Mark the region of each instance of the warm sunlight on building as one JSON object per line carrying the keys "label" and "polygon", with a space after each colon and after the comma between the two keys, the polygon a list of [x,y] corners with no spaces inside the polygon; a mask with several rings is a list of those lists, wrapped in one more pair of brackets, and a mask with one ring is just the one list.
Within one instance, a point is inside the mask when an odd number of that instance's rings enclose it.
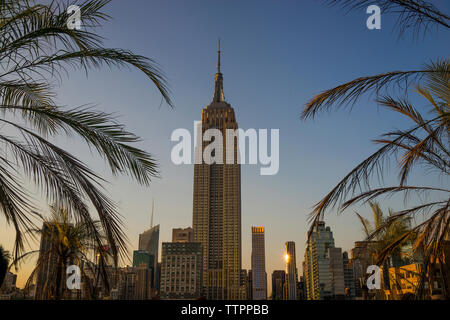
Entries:
{"label": "warm sunlight on building", "polygon": [[390,290],[385,290],[386,300],[395,300],[400,298],[407,294],[414,294],[420,282],[421,264],[416,263],[399,267],[393,267],[389,268],[389,284]]}

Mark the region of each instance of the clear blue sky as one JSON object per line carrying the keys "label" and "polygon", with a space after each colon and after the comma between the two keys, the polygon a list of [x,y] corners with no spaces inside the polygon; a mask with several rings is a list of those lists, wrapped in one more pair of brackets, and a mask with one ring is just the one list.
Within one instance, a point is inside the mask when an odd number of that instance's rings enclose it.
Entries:
{"label": "clear blue sky", "polygon": [[[160,241],[170,241],[172,228],[192,226],[192,201],[193,165],[175,166],[170,162],[171,134],[175,128],[186,128],[192,131],[193,121],[200,120],[201,110],[211,101],[217,54],[217,37],[221,38],[225,98],[235,109],[240,128],[276,128],[280,130],[280,170],[276,176],[259,176],[259,166],[242,166],[242,216],[243,268],[250,268],[251,225],[265,226],[268,282],[273,269],[285,269],[282,258],[285,241],[295,241],[297,246],[297,266],[301,270],[307,226],[307,215],[315,203],[324,195],[352,168],[376,149],[369,141],[389,129],[404,127],[410,124],[396,115],[379,109],[370,99],[362,99],[351,114],[343,110],[324,115],[314,121],[300,122],[299,116],[303,106],[311,97],[323,90],[360,76],[401,69],[414,69],[437,57],[448,57],[450,46],[449,31],[430,32],[425,39],[413,41],[409,35],[401,41],[393,31],[394,21],[390,16],[382,15],[381,30],[367,30],[366,25],[367,14],[363,11],[346,14],[342,8],[325,6],[321,1],[209,0],[173,1],[128,0],[112,2],[105,11],[114,18],[97,31],[106,38],[105,46],[124,48],[155,59],[169,79],[176,107],[174,111],[161,104],[161,99],[151,82],[136,70],[94,70],[86,80],[83,72],[74,71],[58,88],[58,102],[68,106],[96,103],[98,109],[118,113],[128,129],[143,137],[141,147],[151,152],[159,160],[162,178],[155,181],[149,189],[141,188],[129,178],[113,178],[104,168],[104,163],[90,154],[88,149],[75,139],[67,145],[65,139],[58,140],[112,182],[108,189],[112,198],[119,204],[131,243],[130,251],[137,247],[138,234],[146,229],[150,222],[151,201],[155,198],[156,208],[155,223],[161,224]],[[333,230],[336,245],[347,250],[364,237],[353,209],[340,217],[331,211],[326,220]],[[0,218],[0,242],[12,250],[12,227],[5,228],[5,221]],[[402,208],[403,203],[395,200],[383,203],[383,207]],[[436,1],[440,8],[450,13],[449,1]],[[425,177],[420,172],[415,175],[422,183],[432,182],[433,177]],[[368,207],[356,208],[369,218]],[[27,271],[19,273],[19,283],[23,283]],[[411,95],[412,101],[425,104]]]}

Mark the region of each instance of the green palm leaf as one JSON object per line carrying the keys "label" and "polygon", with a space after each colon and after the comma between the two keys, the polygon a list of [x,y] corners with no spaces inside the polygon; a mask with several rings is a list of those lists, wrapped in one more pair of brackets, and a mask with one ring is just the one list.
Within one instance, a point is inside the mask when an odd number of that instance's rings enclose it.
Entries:
{"label": "green palm leaf", "polygon": [[[70,70],[82,70],[87,73],[93,68],[108,67],[130,67],[143,72],[159,92],[169,106],[173,106],[166,78],[155,61],[127,50],[104,47],[102,38],[95,29],[110,17],[103,10],[110,0],[97,0],[75,1],[71,4],[79,5],[83,24],[81,30],[67,28],[67,6],[61,2],[55,1],[45,4],[38,4],[33,1],[21,0],[0,0],[0,94],[1,124],[18,134],[13,137],[0,133],[0,140],[3,144],[0,156],[0,212],[15,229],[16,237],[14,250],[15,262],[24,248],[24,231],[35,227],[34,223],[36,217],[35,200],[23,186],[25,181],[29,181],[39,188],[47,201],[66,208],[68,215],[85,224],[99,246],[105,242],[101,239],[106,238],[115,260],[126,257],[126,237],[123,231],[122,219],[113,201],[107,197],[102,186],[105,181],[86,165],[64,149],[50,142],[49,138],[62,134],[72,137],[80,137],[104,159],[112,174],[128,175],[144,186],[148,186],[153,178],[159,176],[157,163],[151,154],[134,146],[141,139],[129,131],[110,114],[96,111],[88,107],[65,108],[55,104],[54,80],[61,82]],[[93,205],[105,235],[100,235],[88,208]]]}

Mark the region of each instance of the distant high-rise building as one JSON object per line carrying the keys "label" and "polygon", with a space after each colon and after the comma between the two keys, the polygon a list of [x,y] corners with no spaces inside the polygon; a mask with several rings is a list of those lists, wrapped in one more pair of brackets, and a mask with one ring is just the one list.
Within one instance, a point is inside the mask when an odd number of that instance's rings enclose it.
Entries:
{"label": "distant high-rise building", "polygon": [[136,299],[141,300],[149,299],[153,297],[157,291],[155,283],[155,279],[154,274],[156,272],[155,267],[154,260],[154,256],[143,250],[134,250],[133,253],[133,266],[137,274],[136,295]]}
{"label": "distant high-rise building", "polygon": [[[213,141],[196,142],[195,153],[193,199],[193,217],[194,241],[202,243],[203,253],[203,286],[207,299],[214,300],[236,300],[243,296],[245,289],[240,283],[241,261],[241,175],[238,148],[237,136],[233,137],[232,141],[227,141],[227,129],[237,130],[238,126],[233,108],[225,100],[223,92],[223,78],[220,68],[220,44],[219,46],[216,78],[212,102],[202,111],[201,122],[201,128],[196,128],[198,137],[202,137],[207,129],[215,129],[221,132],[224,139],[216,142],[217,148],[208,153],[211,157],[211,162],[204,161],[202,155],[212,147],[207,148]],[[214,161],[218,149],[222,156],[218,164]],[[233,141],[234,146],[230,147]]]}
{"label": "distant high-rise building", "polygon": [[306,300],[305,280],[305,279],[302,275],[297,283],[297,300]]}
{"label": "distant high-rise building", "polygon": [[152,215],[151,219],[150,228],[139,235],[139,242],[138,249],[141,251],[146,251],[154,257],[153,266],[154,273],[153,274],[153,282],[156,288],[158,287],[158,282],[159,276],[157,267],[158,261],[159,234],[160,229],[160,225],[153,226],[153,207],[152,210]]}
{"label": "distant high-rise building", "polygon": [[264,227],[252,227],[252,252],[251,256],[252,272],[252,292],[253,300],[267,300],[267,277],[265,267],[265,248],[264,231]]}
{"label": "distant high-rise building", "polygon": [[286,290],[285,294],[286,300],[297,300],[296,287],[296,283],[298,278],[297,273],[296,263],[295,242],[289,241],[285,243],[286,253],[285,252],[286,267],[286,273],[285,290]]}
{"label": "distant high-rise building", "polygon": [[135,300],[136,298],[136,294],[137,274],[136,269],[132,267],[126,267],[122,269],[121,268],[121,273],[120,290],[119,297],[120,295],[120,300]]}
{"label": "distant high-rise building", "polygon": [[147,263],[141,263],[141,264],[133,268],[136,275],[135,293],[134,298],[136,300],[147,300],[153,297],[153,294],[155,290],[152,285],[153,283],[152,279],[153,275],[153,269],[148,267]]}
{"label": "distant high-rise building", "polygon": [[354,248],[351,249],[351,259],[354,260],[360,260],[362,261],[364,265],[371,265],[375,263],[375,259],[373,255],[374,251],[376,250],[375,245],[376,247],[376,242],[374,241],[358,241],[354,243]]}
{"label": "distant high-rise building", "polygon": [[272,300],[283,300],[284,298],[283,292],[284,290],[286,276],[286,272],[283,270],[274,270],[272,274]]}
{"label": "distant high-rise building", "polygon": [[172,242],[194,242],[194,233],[193,228],[187,227],[189,228],[180,228],[172,229]]}
{"label": "distant high-rise building", "polygon": [[183,242],[162,243],[161,281],[161,299],[193,299],[200,298],[202,294],[202,250],[201,243]]}
{"label": "distant high-rise building", "polygon": [[155,287],[156,287],[158,294],[160,294],[160,290],[161,274],[161,262],[158,262],[157,266],[157,270],[156,274],[157,274]]}
{"label": "distant high-rise building", "polygon": [[[39,257],[40,265],[37,272],[36,278],[35,299],[40,300],[46,300],[50,298],[50,295],[54,294],[56,289],[51,287],[53,282],[47,280],[56,278],[58,262],[57,250],[54,248],[55,244],[53,239],[58,235],[56,225],[44,223],[42,229],[39,253]],[[65,272],[61,282],[61,286],[65,285]],[[70,223],[69,228],[73,227]]]}
{"label": "distant high-rise building", "polygon": [[241,297],[240,300],[245,300],[250,298],[248,297],[252,296],[248,294],[249,293],[247,292],[252,290],[252,288],[248,289],[249,284],[249,280],[248,277],[249,277],[248,273],[246,269],[242,269],[241,272],[241,286],[243,286],[247,289],[243,292]]}
{"label": "distant high-rise building", "polygon": [[305,295],[306,293],[306,284],[305,269],[305,261],[303,261],[302,264],[302,277],[305,282]]}
{"label": "distant high-rise building", "polygon": [[307,246],[305,250],[305,271],[307,295],[307,300],[316,300],[323,299],[332,295],[331,279],[329,258],[328,253],[328,249],[334,247],[334,239],[331,231],[329,227],[325,227],[325,223],[321,221],[315,223],[312,231],[308,235],[308,239]]}
{"label": "distant high-rise building", "polygon": [[331,281],[332,298],[337,299],[345,299],[345,285],[343,257],[341,248],[329,248],[329,257]]}
{"label": "distant high-rise building", "polygon": [[154,270],[154,256],[148,253],[147,251],[143,250],[134,250],[133,253],[133,267],[137,267],[142,265],[143,264],[147,266],[147,268]]}
{"label": "distant high-rise building", "polygon": [[248,273],[246,287],[246,299],[249,300],[253,300],[253,287],[252,282],[253,284],[252,275],[252,270],[249,270]]}
{"label": "distant high-rise building", "polygon": [[5,275],[2,286],[0,288],[0,294],[1,292],[5,293],[8,293],[12,291],[16,288],[17,275],[8,271]]}
{"label": "distant high-rise building", "polygon": [[330,227],[326,227],[324,221],[319,221],[314,224],[312,231],[308,234],[308,239],[307,246],[305,250],[305,275],[307,298],[309,300],[334,299],[343,299],[345,294],[344,269],[342,251],[340,248],[335,248],[333,234]]}
{"label": "distant high-rise building", "polygon": [[351,300],[355,298],[356,289],[355,286],[355,282],[354,267],[348,256],[348,252],[343,252],[342,257],[343,255],[343,265],[344,273],[345,293],[345,297],[347,300]]}
{"label": "distant high-rise building", "polygon": [[366,297],[362,297],[368,294],[368,290],[366,284],[366,271],[368,266],[375,264],[374,253],[376,249],[376,241],[358,241],[354,243],[354,248],[351,249],[351,258],[350,263],[353,269],[355,280],[355,291],[354,295],[356,299],[361,299]]}

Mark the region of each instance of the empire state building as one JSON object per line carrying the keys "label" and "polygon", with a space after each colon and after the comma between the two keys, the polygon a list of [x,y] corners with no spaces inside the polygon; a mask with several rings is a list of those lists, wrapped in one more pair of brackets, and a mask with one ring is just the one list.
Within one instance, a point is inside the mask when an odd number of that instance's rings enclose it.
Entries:
{"label": "empire state building", "polygon": [[[193,215],[194,241],[202,244],[203,255],[202,286],[206,298],[212,300],[233,300],[245,298],[245,287],[241,286],[241,178],[240,165],[237,160],[238,156],[237,140],[235,136],[234,144],[233,163],[226,162],[207,164],[202,161],[198,164],[194,164]],[[223,142],[221,146],[223,151],[224,159],[226,158],[226,129],[236,130],[238,127],[233,109],[225,100],[223,92],[223,78],[220,68],[220,43],[219,41],[218,59],[213,98],[210,104],[202,110],[201,120],[202,134],[209,129],[217,129],[222,132]],[[210,142],[204,142],[196,146],[195,152],[202,155],[205,148]]]}

